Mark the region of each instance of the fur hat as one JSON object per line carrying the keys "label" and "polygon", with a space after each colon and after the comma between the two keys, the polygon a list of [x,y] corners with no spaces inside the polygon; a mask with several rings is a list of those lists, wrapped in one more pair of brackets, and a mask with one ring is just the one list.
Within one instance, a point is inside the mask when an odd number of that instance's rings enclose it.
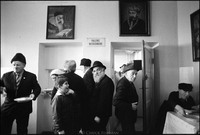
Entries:
{"label": "fur hat", "polygon": [[92,64],[94,65],[90,68],[93,69],[95,67],[101,67],[106,69],[106,65],[105,67],[100,61],[96,61]]}
{"label": "fur hat", "polygon": [[192,91],[193,87],[192,84],[183,83],[179,83],[178,88],[179,89],[181,89],[185,91]]}
{"label": "fur hat", "polygon": [[16,55],[11,59],[11,63],[14,61],[19,61],[25,64],[26,64],[26,60],[25,56],[21,53],[16,53]]}
{"label": "fur hat", "polygon": [[91,60],[89,59],[84,58],[82,59],[81,60],[81,61],[80,65],[85,66],[91,66]]}

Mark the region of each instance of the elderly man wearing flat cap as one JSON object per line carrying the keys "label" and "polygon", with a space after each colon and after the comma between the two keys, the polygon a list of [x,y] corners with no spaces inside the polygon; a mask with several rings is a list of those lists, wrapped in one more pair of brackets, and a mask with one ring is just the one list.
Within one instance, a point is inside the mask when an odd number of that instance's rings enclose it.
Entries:
{"label": "elderly man wearing flat cap", "polygon": [[105,73],[106,68],[100,61],[96,61],[92,64],[94,65],[91,67],[93,75],[93,78],[95,83],[95,87],[93,91],[92,92],[89,103],[90,106],[89,111],[90,112],[89,119],[89,127],[91,132],[98,133],[98,132],[107,134],[106,133],[106,128],[109,118],[112,114],[112,103],[114,88],[114,84],[111,78],[108,77]]}
{"label": "elderly man wearing flat cap", "polygon": [[192,84],[186,83],[179,83],[178,86],[178,91],[175,91],[171,92],[168,99],[169,107],[173,110],[182,115],[190,114],[190,113],[194,112],[199,111],[199,105],[195,105],[195,103],[192,97],[191,95],[190,97],[190,92],[191,92],[193,88]]}
{"label": "elderly man wearing flat cap", "polygon": [[66,72],[62,69],[55,69],[51,71],[50,76],[54,83],[54,85],[51,95],[51,101],[55,95],[57,91],[57,84],[58,78],[66,77],[65,76]]}
{"label": "elderly man wearing flat cap", "polygon": [[124,68],[124,77],[119,80],[116,87],[116,93],[113,100],[113,104],[115,107],[115,114],[121,124],[122,128],[122,133],[125,134],[134,134],[135,130],[135,124],[137,117],[137,111],[138,95],[135,87],[133,83],[137,77],[138,67],[133,64],[135,63],[128,63]]}
{"label": "elderly man wearing flat cap", "polygon": [[[19,53],[18,53],[12,58],[11,63],[13,66],[13,71],[8,72],[3,75],[1,79],[1,86],[5,87],[5,92],[7,95],[3,104],[1,107],[1,134],[3,135],[7,134],[11,134],[12,125],[14,120],[16,120],[17,126],[17,134],[23,135],[24,134],[28,134],[28,130],[29,116],[32,111],[32,100],[36,100],[41,91],[41,88],[36,78],[36,75],[25,70],[26,60],[23,54]],[[21,98],[26,100],[17,100],[17,98]]]}

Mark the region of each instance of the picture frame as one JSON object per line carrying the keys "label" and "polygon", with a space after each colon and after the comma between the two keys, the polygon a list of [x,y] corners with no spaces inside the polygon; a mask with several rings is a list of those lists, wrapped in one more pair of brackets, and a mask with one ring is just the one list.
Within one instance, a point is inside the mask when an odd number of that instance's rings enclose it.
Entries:
{"label": "picture frame", "polygon": [[199,40],[199,14],[200,10],[198,8],[198,10],[194,12],[191,14],[190,13],[191,28],[192,44],[192,49],[193,61],[199,61],[200,59],[200,50],[199,45],[200,47]]}
{"label": "picture frame", "polygon": [[46,35],[46,39],[74,39],[75,25],[75,6],[48,6],[47,13],[47,22]]}
{"label": "picture frame", "polygon": [[120,0],[119,3],[119,12],[120,32],[120,36],[150,36],[150,5],[149,1],[142,1]]}

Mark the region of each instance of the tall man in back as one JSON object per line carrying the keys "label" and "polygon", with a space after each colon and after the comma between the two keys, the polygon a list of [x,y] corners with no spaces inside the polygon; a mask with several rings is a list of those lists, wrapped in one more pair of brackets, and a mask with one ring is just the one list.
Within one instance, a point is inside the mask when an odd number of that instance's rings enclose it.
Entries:
{"label": "tall man in back", "polygon": [[75,128],[77,130],[73,132],[76,134],[78,134],[78,133],[81,129],[82,128],[84,123],[83,124],[84,105],[85,93],[86,88],[82,77],[81,77],[75,73],[76,69],[76,62],[73,60],[66,60],[64,65],[64,69],[66,72],[65,76],[68,78],[69,88],[73,90],[74,90],[76,97],[76,108],[74,109],[77,111],[73,113],[76,113],[76,116],[75,120],[77,123]]}

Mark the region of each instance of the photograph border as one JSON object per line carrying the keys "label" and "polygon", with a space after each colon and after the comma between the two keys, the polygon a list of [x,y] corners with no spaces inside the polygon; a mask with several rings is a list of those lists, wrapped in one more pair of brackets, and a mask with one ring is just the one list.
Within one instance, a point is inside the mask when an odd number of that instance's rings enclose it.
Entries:
{"label": "photograph border", "polygon": [[200,50],[199,45],[200,44],[196,41],[199,35],[199,26],[196,25],[199,25],[199,14],[200,10],[198,8],[198,10],[194,12],[191,14],[190,13],[191,28],[192,44],[192,49],[193,61],[199,61],[200,59],[199,55],[198,57],[199,53],[199,48]]}
{"label": "photograph border", "polygon": [[[46,39],[74,39],[75,27],[75,8],[77,8],[73,5],[68,5],[70,6],[48,6],[47,9],[47,17],[46,34]],[[53,16],[55,12],[62,12],[64,16],[63,15],[64,24],[66,32],[64,30],[64,32],[70,34],[68,35],[67,36],[62,33],[60,33],[64,35],[61,37],[60,35],[57,37],[52,34],[51,36],[49,33],[49,29],[51,24],[49,22],[50,17],[52,17]],[[72,29],[69,33],[68,33],[68,29],[69,30]],[[57,26],[52,26],[55,27]]]}
{"label": "photograph border", "polygon": [[[118,35],[123,36],[150,36],[150,2],[148,1],[133,1],[127,0],[129,1],[125,0],[120,0],[119,3],[119,20],[120,34]],[[125,19],[123,18],[127,18],[124,15],[127,10],[128,5],[135,4],[137,3],[138,5],[138,3],[142,5],[143,8],[144,6],[144,10],[142,12],[144,13],[143,16],[145,23],[145,31],[142,33],[137,32],[133,33],[127,33],[123,32],[123,23]]]}

